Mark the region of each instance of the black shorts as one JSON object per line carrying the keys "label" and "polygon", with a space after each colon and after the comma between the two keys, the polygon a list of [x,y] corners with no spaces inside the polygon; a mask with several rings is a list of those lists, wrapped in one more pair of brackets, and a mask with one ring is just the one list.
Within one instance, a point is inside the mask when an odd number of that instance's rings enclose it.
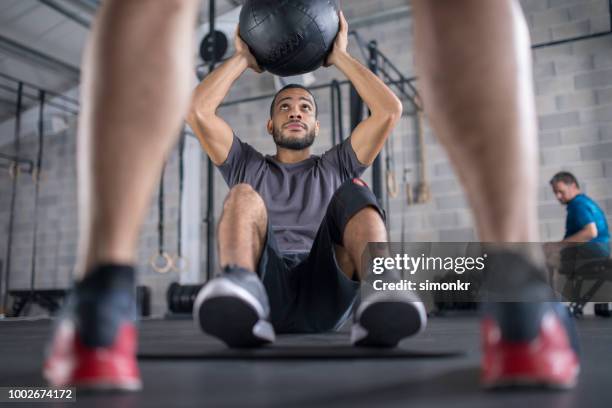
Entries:
{"label": "black shorts", "polygon": [[310,252],[288,254],[280,251],[270,225],[268,225],[266,242],[263,249],[257,272],[261,278],[268,294],[271,310],[271,321],[277,333],[314,333],[338,329],[350,315],[352,306],[359,288],[359,282],[348,278],[339,267],[335,256],[334,245],[342,245],[343,232],[348,220],[360,210],[368,206],[375,207],[384,219],[384,211],[380,208],[374,195],[361,180],[355,179],[346,182],[337,190],[331,200],[317,233]]}

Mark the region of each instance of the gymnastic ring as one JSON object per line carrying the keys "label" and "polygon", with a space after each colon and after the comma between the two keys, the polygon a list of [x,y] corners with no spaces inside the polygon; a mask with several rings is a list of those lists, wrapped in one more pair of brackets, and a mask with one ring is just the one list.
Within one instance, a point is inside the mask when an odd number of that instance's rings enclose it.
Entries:
{"label": "gymnastic ring", "polygon": [[[150,259],[150,264],[154,271],[158,273],[163,274],[170,272],[173,268],[173,261],[170,255],[166,252],[160,252],[162,253],[157,253],[153,255]],[[159,263],[160,259],[163,263]]]}
{"label": "gymnastic ring", "polygon": [[187,270],[189,266],[189,262],[187,258],[186,257],[178,256],[178,254],[173,256],[172,257],[172,269],[174,272],[181,273]]}

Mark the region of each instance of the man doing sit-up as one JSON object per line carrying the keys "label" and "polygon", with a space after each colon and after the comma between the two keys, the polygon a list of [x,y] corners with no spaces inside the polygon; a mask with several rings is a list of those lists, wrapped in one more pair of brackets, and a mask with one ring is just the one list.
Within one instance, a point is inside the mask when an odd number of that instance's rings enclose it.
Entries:
{"label": "man doing sit-up", "polygon": [[[379,78],[347,53],[347,23],[341,14],[340,30],[327,61],[346,75],[370,109],[372,115],[358,125],[349,138],[318,157],[311,154],[310,148],[319,133],[318,108],[314,97],[308,89],[295,85],[286,86],[273,97],[267,128],[276,145],[275,156],[265,156],[237,137],[229,126],[216,112],[234,82],[248,68],[259,71],[256,61],[237,34],[235,55],[205,78],[196,90],[188,121],[210,158],[219,169],[230,188],[218,227],[219,256],[223,274],[206,285],[196,299],[194,313],[204,331],[219,338],[231,346],[252,346],[273,341],[275,332],[319,332],[337,328],[350,313],[361,281],[367,278],[367,270],[361,263],[361,256],[368,242],[387,242],[383,213],[373,194],[359,177],[375,159],[402,114],[402,103]],[[402,338],[415,333],[425,326],[426,316],[423,306],[414,295],[408,292],[398,295],[365,296],[356,303],[351,342],[362,345],[393,346]],[[383,319],[389,313],[394,319]]]}

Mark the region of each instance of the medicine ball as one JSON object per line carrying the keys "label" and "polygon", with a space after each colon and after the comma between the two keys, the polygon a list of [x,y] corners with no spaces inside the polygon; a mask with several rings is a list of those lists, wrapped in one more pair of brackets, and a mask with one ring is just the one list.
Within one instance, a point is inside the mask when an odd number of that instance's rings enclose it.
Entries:
{"label": "medicine ball", "polygon": [[332,47],[339,28],[338,6],[335,0],[246,0],[240,14],[239,30],[240,36],[249,47],[261,68],[280,76],[288,76],[304,74],[315,70],[323,64]]}

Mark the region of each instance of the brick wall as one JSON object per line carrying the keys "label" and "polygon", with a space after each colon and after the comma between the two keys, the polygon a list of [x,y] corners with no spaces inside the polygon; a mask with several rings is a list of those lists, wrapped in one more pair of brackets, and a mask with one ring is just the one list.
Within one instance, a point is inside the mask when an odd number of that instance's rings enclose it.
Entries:
{"label": "brick wall", "polygon": [[[563,234],[565,210],[555,200],[547,183],[552,174],[562,169],[574,172],[588,194],[596,200],[608,214],[612,214],[612,36],[597,38],[534,50],[535,87],[539,117],[540,172],[539,179],[539,196],[540,232],[543,240],[559,239]],[[475,240],[472,218],[463,193],[444,152],[429,128],[426,129],[427,171],[431,184],[432,200],[425,204],[406,205],[406,182],[414,187],[417,181],[416,142],[413,118],[406,116],[395,131],[390,147],[399,189],[397,197],[389,199],[391,238],[400,241],[404,224],[404,239],[415,241],[454,241]],[[38,211],[38,286],[43,287],[66,287],[68,283],[76,248],[76,186],[74,162],[74,125],[66,131],[48,138]],[[537,44],[611,29],[607,0],[522,0],[533,42]],[[19,183],[13,254],[11,288],[27,287],[30,276],[33,222],[33,182],[24,176]],[[410,20],[402,14],[398,19],[378,19],[378,23],[358,29],[364,39],[377,39],[380,48],[408,77],[413,74],[412,36]],[[274,145],[265,130],[269,99],[222,108],[220,112],[240,137],[265,153],[273,153]],[[139,280],[153,289],[154,313],[165,312],[165,289],[170,282],[179,279],[178,274],[158,275],[147,264],[157,245],[157,210],[155,197],[143,228],[139,257]],[[178,207],[177,155],[175,150],[170,158],[165,175],[166,197],[166,247],[173,253],[176,247]],[[228,100],[270,93],[275,90],[271,76],[246,72],[231,91]],[[346,14],[350,21],[374,16],[378,13],[407,5],[403,0],[354,0],[346,4]],[[320,108],[321,132],[313,151],[318,155],[330,146],[329,90],[315,91]],[[5,172],[0,172],[0,231],[7,231],[11,181]],[[215,170],[216,220],[227,189],[219,173]],[[318,83],[344,78],[334,68],[318,70],[315,74]],[[33,135],[24,135],[22,155],[35,158],[36,146]],[[206,165],[202,169],[202,216],[206,209]],[[202,276],[205,276],[205,226],[202,222]],[[0,259],[5,258],[7,233],[0,234]],[[353,40],[349,49],[354,56],[361,56]],[[348,125],[348,103],[345,99],[344,123]],[[0,150],[10,152],[11,146],[3,146]],[[370,180],[370,170],[365,177]]]}

